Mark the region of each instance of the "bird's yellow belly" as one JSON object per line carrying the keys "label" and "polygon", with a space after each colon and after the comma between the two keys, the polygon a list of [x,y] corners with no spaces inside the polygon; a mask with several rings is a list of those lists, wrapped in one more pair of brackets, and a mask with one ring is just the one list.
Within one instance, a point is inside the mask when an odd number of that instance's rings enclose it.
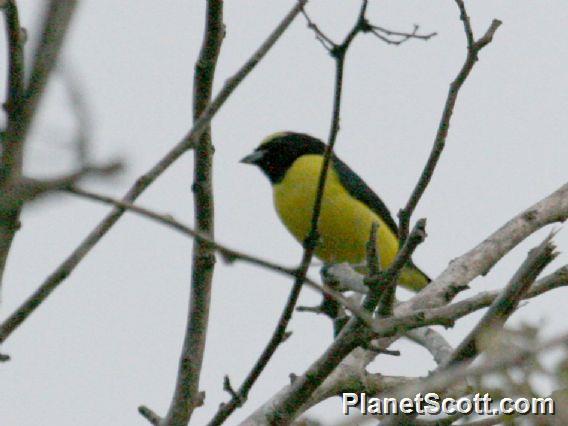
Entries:
{"label": "bird's yellow belly", "polygon": [[[318,228],[320,238],[315,253],[317,257],[328,263],[347,262],[353,264],[363,264],[366,259],[366,246],[373,222],[378,223],[377,247],[380,254],[382,267],[387,267],[393,260],[398,250],[398,239],[385,224],[380,217],[364,204],[350,195],[341,184],[334,170],[330,168],[325,188]],[[274,186],[274,199],[276,210],[283,223],[299,242],[303,242],[310,230],[311,220],[319,175],[322,165],[322,156],[303,156],[292,165],[281,182]]]}

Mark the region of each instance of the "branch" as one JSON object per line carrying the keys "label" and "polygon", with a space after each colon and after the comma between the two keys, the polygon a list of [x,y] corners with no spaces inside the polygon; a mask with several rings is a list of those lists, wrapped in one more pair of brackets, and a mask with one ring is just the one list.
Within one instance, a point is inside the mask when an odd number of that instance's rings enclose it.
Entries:
{"label": "branch", "polygon": [[19,16],[17,4],[14,0],[6,0],[3,5],[0,5],[4,10],[3,12],[6,26],[6,32],[8,44],[8,73],[7,78],[8,84],[6,100],[4,107],[8,114],[8,120],[13,121],[17,115],[17,111],[24,92],[24,54],[23,45],[25,41],[25,32],[20,26]]}
{"label": "branch", "polygon": [[[5,186],[14,185],[21,178],[23,163],[24,143],[52,69],[57,59],[75,7],[76,0],[63,1],[51,0],[48,4],[43,22],[43,30],[39,44],[35,51],[30,80],[26,86],[24,79],[24,58],[23,45],[25,34],[19,25],[18,13],[15,1],[7,1],[5,5],[5,15],[7,23],[9,55],[8,97],[7,101],[8,119],[6,130],[2,136],[2,152],[0,162],[0,192],[3,192]],[[7,259],[15,234],[21,226],[19,220],[21,205],[18,200],[14,200],[17,208],[0,213],[0,289]]]}
{"label": "branch", "polygon": [[64,84],[66,91],[70,108],[75,118],[76,124],[76,135],[74,139],[76,147],[78,165],[85,165],[89,163],[91,158],[90,146],[91,136],[93,126],[92,119],[92,115],[88,104],[85,100],[85,96],[81,80],[69,62],[59,63],[56,69]]}
{"label": "branch", "polygon": [[246,401],[248,393],[284,339],[287,327],[295,309],[307,272],[316,248],[319,237],[318,230],[318,224],[321,211],[324,190],[333,151],[339,129],[343,75],[345,56],[353,40],[359,32],[362,32],[362,25],[367,5],[367,0],[363,0],[358,19],[341,44],[333,46],[331,53],[335,61],[336,66],[333,105],[333,109],[329,137],[323,157],[323,162],[319,177],[311,219],[310,230],[304,241],[304,249],[302,259],[298,268],[297,275],[283,310],[280,316],[273,334],[253,367],[238,390],[228,403],[222,404],[209,425],[218,425],[224,422],[229,415]]}
{"label": "branch", "polygon": [[144,406],[140,406],[138,409],[139,413],[154,426],[160,426],[162,419],[154,412],[150,409]]}
{"label": "branch", "polygon": [[369,288],[369,292],[363,304],[366,310],[371,311],[376,307],[385,293],[388,293],[390,289],[395,288],[398,276],[403,267],[407,264],[418,245],[423,242],[426,236],[425,228],[426,224],[426,219],[419,219],[415,225],[410,235],[405,241],[391,265],[382,273],[366,281]]}
{"label": "branch", "polygon": [[[232,248],[213,240],[205,235],[199,233],[195,230],[172,217],[171,215],[159,213],[146,208],[109,197],[74,187],[63,190],[69,193],[77,195],[86,199],[97,201],[117,207],[135,213],[159,223],[179,232],[184,235],[201,241],[207,244],[219,253],[224,261],[228,263],[239,261],[253,265],[287,276],[296,278],[298,272],[296,268],[283,266],[269,260],[258,257]],[[374,320],[356,304],[350,301],[350,299],[345,297],[339,292],[327,286],[322,286],[307,276],[304,283],[309,287],[323,295],[327,296],[339,303],[350,311],[364,323],[370,327]]]}
{"label": "branch", "polygon": [[[551,233],[538,247],[530,251],[526,259],[505,288],[493,302],[488,310],[474,328],[461,343],[456,350],[451,353],[443,363],[439,365],[438,370],[444,370],[451,366],[459,364],[470,364],[480,353],[479,341],[487,332],[496,333],[501,331],[506,321],[516,310],[519,302],[526,294],[529,288],[543,269],[556,257],[555,248],[551,241],[554,233]],[[410,414],[409,418],[416,417]],[[390,423],[395,423],[393,418]]]}
{"label": "branch", "polygon": [[392,396],[398,398],[423,392],[433,392],[446,389],[456,383],[465,379],[469,380],[486,376],[498,371],[501,371],[510,367],[519,367],[532,359],[538,355],[567,344],[568,342],[568,335],[564,334],[552,338],[538,345],[529,345],[525,347],[518,347],[513,351],[504,351],[498,356],[493,356],[476,365],[472,366],[468,364],[458,364],[450,367],[444,370],[439,370],[427,378],[409,386],[404,386],[397,390],[392,392]]}
{"label": "branch", "polygon": [[465,9],[461,0],[456,0],[460,9],[461,18],[464,23],[464,28],[466,35],[468,47],[465,61],[461,69],[456,77],[450,85],[442,114],[431,152],[418,181],[404,208],[400,210],[398,214],[399,220],[399,236],[401,241],[405,240],[408,234],[410,219],[418,203],[429,183],[445,146],[451,119],[457,98],[461,88],[477,61],[479,51],[492,41],[492,37],[497,29],[502,23],[495,19],[484,35],[476,42],[473,41],[473,35]]}
{"label": "branch", "polygon": [[[368,31],[375,35],[378,38],[388,44],[398,46],[412,39],[427,41],[438,34],[434,32],[426,34],[418,34],[419,25],[414,25],[413,31],[409,33],[405,32],[401,32],[389,30],[383,27],[378,26],[374,25],[368,25]],[[388,37],[391,36],[400,37],[400,39],[396,40]]]}
{"label": "branch", "polygon": [[[77,2],[76,0],[61,1],[55,0],[50,0],[46,8],[41,37],[33,55],[33,61],[29,81],[25,90],[22,85],[23,71],[23,57],[14,64],[14,72],[22,74],[16,77],[14,84],[18,86],[18,91],[21,95],[19,100],[14,100],[13,105],[17,107],[13,111],[12,120],[8,122],[6,141],[6,149],[2,156],[2,162],[3,174],[5,178],[19,175],[21,171],[23,158],[23,145],[39,103],[44,93],[48,80],[60,54],[64,38],[68,30]],[[16,27],[11,37],[18,37],[21,43],[21,30],[16,34]],[[15,7],[14,1],[7,4]],[[16,56],[23,55],[22,51]],[[7,12],[13,8],[8,7]]]}
{"label": "branch", "polygon": [[[503,293],[497,291],[483,292],[464,300],[448,305],[436,308],[427,309],[422,311],[415,311],[408,314],[402,314],[382,323],[392,328],[394,323],[398,322],[398,326],[404,325],[413,327],[417,324],[420,324],[420,319],[429,324],[439,324],[444,325],[443,321],[450,322],[493,304]],[[529,291],[524,295],[524,299],[533,298],[559,287],[568,286],[568,266],[563,266],[553,273],[536,281]],[[375,324],[374,330],[380,332],[381,325]]]}
{"label": "branch", "polygon": [[[297,377],[293,382],[271,407],[270,412],[266,414],[265,422],[271,424],[286,424],[298,415],[298,412],[319,386],[336,368],[347,355],[363,342],[367,342],[371,336],[367,333],[367,328],[356,318],[351,318],[348,323],[344,326],[337,337],[321,356],[309,367],[305,373]],[[419,221],[392,263],[380,276],[376,283],[371,283],[370,290],[363,303],[363,307],[371,313],[378,303],[380,296],[375,290],[384,285],[387,289],[396,279],[400,271],[412,254],[413,250],[424,237],[424,221]]]}
{"label": "branch", "polygon": [[419,308],[444,305],[453,299],[457,293],[465,288],[469,282],[480,275],[484,275],[506,254],[527,237],[539,229],[549,224],[566,220],[568,216],[568,184],[565,184],[553,193],[513,218],[470,251],[450,262],[449,266],[431,283],[400,309],[409,311]]}
{"label": "branch", "polygon": [[552,232],[539,246],[530,251],[527,258],[511,279],[508,284],[474,328],[461,343],[442,368],[447,368],[447,366],[465,362],[471,362],[479,353],[478,339],[487,331],[498,332],[517,308],[519,301],[524,298],[528,290],[542,271],[558,254],[551,240],[554,235]]}
{"label": "branch", "polygon": [[76,172],[60,177],[45,179],[40,179],[23,177],[19,178],[16,182],[4,187],[2,197],[0,197],[0,214],[8,214],[16,210],[26,203],[59,190],[69,189],[83,178],[96,176],[101,177],[108,177],[114,175],[122,170],[124,164],[115,161],[101,166],[87,166]]}
{"label": "branch", "polygon": [[[226,81],[222,89],[209,105],[186,136],[146,173],[139,177],[123,198],[122,200],[128,203],[134,201],[174,162],[189,149],[193,148],[198,138],[221,107],[238,86],[250,73],[285,31],[297,15],[305,0],[299,0],[298,4],[292,9],[244,65],[230,78]],[[117,208],[107,215],[90,233],[80,244],[56,269],[0,326],[0,343],[4,342],[18,326],[27,319],[32,312],[46,300],[49,296],[73,271],[81,261],[120,218],[124,213],[124,209]]]}
{"label": "branch", "polygon": [[[199,384],[208,327],[212,283],[215,260],[213,247],[199,239],[194,239],[192,262],[192,272],[187,323],[178,369],[175,388],[167,414],[160,426],[187,425],[190,420],[199,398]],[[195,65],[193,101],[193,121],[198,120],[210,102],[216,66],[225,32],[223,21],[223,0],[207,0],[205,32],[199,56]],[[213,151],[210,125],[208,125],[198,138],[194,152],[194,176],[192,188],[194,199],[194,217],[197,232],[210,238],[214,236],[214,204],[212,186]]]}
{"label": "branch", "polygon": [[[374,324],[372,338],[388,337],[402,333],[408,333],[409,330],[418,328],[417,332],[421,331],[421,327],[436,324],[450,326],[456,320],[462,317],[489,305],[499,296],[499,292],[488,292],[469,299],[446,306],[419,311],[376,320]],[[255,418],[257,423],[261,415],[265,422],[275,419],[281,420],[286,418],[284,413],[290,413],[283,406],[291,398],[298,398],[298,386],[300,380],[317,381],[329,368],[333,369],[335,360],[357,345],[356,341],[350,341],[348,331],[351,320],[338,337],[320,358],[310,366],[302,376],[297,377],[295,381],[275,395],[253,414],[249,419]],[[534,297],[541,294],[545,291],[564,285],[568,285],[568,265],[537,281],[526,297]],[[432,391],[432,388],[421,386],[414,394],[423,390]],[[335,375],[342,368],[343,364],[334,370]],[[443,362],[443,358],[439,358],[439,362]],[[259,424],[246,422],[243,424]],[[302,406],[297,411],[303,411]],[[441,342],[440,347],[446,346]],[[397,311],[404,310],[397,307]],[[464,377],[459,376],[456,381]],[[413,392],[407,392],[404,396]],[[445,352],[449,354],[446,347]]]}
{"label": "branch", "polygon": [[441,334],[431,328],[425,327],[411,330],[406,333],[405,337],[422,346],[428,350],[438,365],[445,363],[454,351],[454,349]]}

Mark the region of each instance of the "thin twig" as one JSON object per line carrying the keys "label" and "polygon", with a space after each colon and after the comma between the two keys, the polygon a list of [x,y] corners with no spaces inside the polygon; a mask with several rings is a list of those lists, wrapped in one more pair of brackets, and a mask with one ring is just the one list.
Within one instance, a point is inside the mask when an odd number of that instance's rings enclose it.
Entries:
{"label": "thin twig", "polygon": [[154,426],[160,426],[161,424],[161,418],[154,412],[150,409],[144,406],[140,406],[138,409],[139,413],[145,418]]}
{"label": "thin twig", "polygon": [[[86,190],[75,187],[65,189],[66,192],[73,194],[92,200],[97,201],[130,211],[169,227],[183,234],[192,238],[198,239],[209,245],[216,250],[227,263],[232,263],[236,261],[240,261],[291,277],[297,277],[297,268],[283,266],[269,260],[258,257],[232,248],[213,240],[205,235],[199,233],[195,230],[172,217],[171,215],[159,213],[149,209]],[[364,323],[370,327],[373,322],[372,318],[357,305],[353,303],[339,292],[327,286],[322,286],[307,276],[304,281],[309,287],[323,295],[331,298],[343,306],[350,311]]]}
{"label": "thin twig", "polygon": [[367,278],[371,280],[373,276],[374,277],[378,276],[381,271],[379,253],[377,249],[377,232],[379,224],[377,222],[373,222],[371,227],[369,239],[367,243],[366,248],[367,263],[368,273]]}
{"label": "thin twig", "polygon": [[551,240],[554,235],[552,232],[539,246],[530,251],[527,258],[522,264],[501,293],[474,328],[459,345],[449,358],[442,368],[460,363],[473,361],[479,353],[479,344],[478,340],[482,334],[488,331],[493,332],[499,332],[508,318],[512,315],[517,308],[519,301],[524,298],[530,287],[542,271],[557,255],[554,245]]}
{"label": "thin twig", "polygon": [[[185,137],[146,173],[139,177],[123,198],[124,202],[131,202],[135,200],[174,162],[189,149],[193,148],[198,138],[224,103],[239,85],[251,72],[281,36],[297,15],[306,0],[298,0],[298,2],[242,67],[230,78],[225,83],[222,89],[206,109]],[[10,334],[36,310],[49,296],[73,271],[80,262],[112,227],[124,213],[124,209],[118,208],[107,215],[89,234],[69,256],[46,279],[0,326],[0,343],[4,342]]]}
{"label": "thin twig", "polygon": [[[264,259],[235,250],[199,234],[188,226],[183,224],[167,214],[162,214],[109,197],[76,188],[67,191],[81,196],[117,206],[157,221],[193,238],[201,239],[214,247],[227,262],[241,261],[289,276],[295,276],[297,272],[296,268],[286,267]],[[414,327],[426,324],[425,320],[432,324],[449,323],[442,318],[446,317],[451,321],[491,305],[500,293],[495,291],[480,293],[470,298],[443,307],[424,310],[413,311],[402,316],[398,316],[388,320],[388,328],[392,330],[397,327],[396,322]],[[568,266],[563,266],[556,271],[536,281],[524,298],[532,298],[559,287],[568,286]],[[306,276],[306,284],[320,293],[331,297],[351,311],[358,318],[376,331],[380,331],[381,326],[376,326],[369,316],[339,293],[328,287],[323,287]]]}
{"label": "thin twig", "polygon": [[426,236],[425,225],[426,227],[426,219],[423,218],[418,220],[409,238],[405,240],[399,255],[395,260],[401,262],[396,266],[393,261],[393,268],[388,269],[397,274],[395,279],[387,276],[378,278],[381,282],[376,284],[377,288],[376,292],[380,295],[377,312],[380,317],[392,316],[396,293],[397,279],[399,274],[403,267],[408,264],[412,254],[418,245],[423,242]]}
{"label": "thin twig", "polygon": [[465,8],[462,0],[455,0],[460,9],[460,16],[464,24],[468,47],[465,61],[457,76],[450,85],[442,115],[430,154],[418,181],[411,194],[404,208],[398,212],[399,222],[399,237],[402,243],[406,238],[409,230],[410,218],[428,185],[433,175],[439,159],[445,146],[451,119],[457,98],[460,90],[474,66],[478,58],[479,51],[491,41],[495,32],[502,23],[498,20],[494,20],[484,35],[478,41],[474,42],[472,31]]}
{"label": "thin twig", "polygon": [[426,236],[425,228],[426,224],[426,219],[422,218],[417,221],[409,237],[404,243],[391,265],[383,272],[367,281],[370,290],[363,304],[366,310],[371,311],[375,309],[383,295],[392,287],[396,287],[397,278],[403,267],[407,264],[410,259],[412,254],[418,245],[423,242]]}
{"label": "thin twig", "polygon": [[0,214],[12,212],[22,203],[28,203],[53,192],[70,188],[82,179],[88,177],[108,177],[113,176],[122,170],[123,166],[122,162],[113,162],[97,166],[87,166],[75,172],[63,176],[43,179],[23,177],[17,180],[15,184],[4,186],[2,197],[0,197]]}
{"label": "thin twig", "polygon": [[74,138],[74,143],[76,147],[76,158],[79,164],[84,166],[90,163],[91,159],[90,145],[92,129],[91,109],[86,101],[86,97],[82,86],[80,77],[68,61],[62,61],[57,67],[55,71],[61,78],[65,86],[70,108],[75,118],[76,124],[76,135]]}
{"label": "thin twig", "polygon": [[332,52],[331,51],[336,44],[336,43],[327,36],[324,32],[320,30],[319,26],[314,22],[311,19],[305,10],[305,8],[302,8],[302,13],[307,22],[308,28],[314,31],[316,38],[328,52]]}
{"label": "thin twig", "polygon": [[[378,26],[368,24],[368,31],[374,34],[378,38],[388,44],[398,46],[412,39],[427,41],[438,34],[435,32],[424,34],[418,34],[419,25],[414,25],[413,31],[409,33],[405,32],[394,31]],[[400,37],[400,40],[394,40],[388,36]]]}

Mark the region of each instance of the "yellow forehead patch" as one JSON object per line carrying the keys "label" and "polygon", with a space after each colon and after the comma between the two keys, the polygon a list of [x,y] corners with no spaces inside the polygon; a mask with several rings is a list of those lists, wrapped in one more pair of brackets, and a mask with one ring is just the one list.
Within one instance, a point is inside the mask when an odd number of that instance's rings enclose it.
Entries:
{"label": "yellow forehead patch", "polygon": [[262,140],[259,146],[262,146],[268,143],[277,138],[283,137],[291,133],[286,131],[282,131],[280,132],[276,132],[268,136]]}

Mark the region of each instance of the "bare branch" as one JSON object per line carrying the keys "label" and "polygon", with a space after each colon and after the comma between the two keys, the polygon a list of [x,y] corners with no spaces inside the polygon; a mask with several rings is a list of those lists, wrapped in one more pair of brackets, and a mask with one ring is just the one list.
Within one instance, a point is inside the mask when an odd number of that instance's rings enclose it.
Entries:
{"label": "bare branch", "polygon": [[421,175],[404,208],[399,211],[399,236],[401,241],[405,240],[408,234],[410,220],[411,216],[431,179],[445,145],[452,115],[459,92],[474,66],[478,58],[478,52],[492,40],[493,35],[501,23],[500,21],[494,20],[484,35],[477,42],[473,42],[473,35],[462,0],[455,0],[460,9],[460,13],[464,26],[468,43],[467,55],[464,63],[457,76],[450,85],[448,93],[431,152]]}
{"label": "bare branch", "polygon": [[50,0],[47,6],[42,33],[33,55],[33,61],[27,91],[24,120],[29,120],[33,116],[44,93],[49,78],[58,61],[63,43],[69,29],[70,23],[77,5],[77,0],[69,0],[65,1],[55,0]]}
{"label": "bare branch", "polygon": [[[371,311],[375,308],[383,296],[388,293],[390,288],[395,288],[398,276],[403,267],[407,264],[417,246],[424,241],[426,234],[425,230],[426,222],[425,218],[418,220],[409,237],[404,243],[391,265],[377,276],[373,277],[366,282],[369,287],[369,293],[363,304],[366,310]],[[388,308],[390,310],[393,301],[389,301],[390,305]]]}
{"label": "bare branch", "polygon": [[454,351],[454,349],[441,334],[431,328],[425,327],[411,330],[405,333],[405,337],[422,346],[428,350],[438,365],[445,363],[450,356]]}
{"label": "bare branch", "polygon": [[[427,41],[438,34],[435,32],[424,34],[418,34],[419,25],[414,25],[413,31],[409,33],[405,32],[393,31],[379,26],[368,24],[368,31],[375,35],[378,38],[388,44],[398,46],[412,39]],[[394,36],[400,38],[396,40],[391,38],[388,38]]]}
{"label": "bare branch", "polygon": [[[19,121],[19,113],[24,97],[24,53],[23,46],[25,34],[20,26],[18,9],[15,1],[6,0],[3,5],[3,13],[5,21],[8,45],[7,95],[4,105],[8,118],[7,129],[0,134],[2,149],[0,161],[0,185],[5,186],[14,175],[18,176],[21,172],[21,139],[16,132]],[[2,288],[3,276],[9,251],[16,232],[20,228],[19,209],[0,216],[0,289]],[[7,199],[3,194],[2,199]]]}
{"label": "bare branch", "polygon": [[[418,311],[407,314],[400,313],[396,316],[376,320],[373,327],[373,338],[394,336],[399,333],[404,333],[412,329],[437,324],[451,326],[454,321],[477,310],[490,305],[498,296],[499,292],[490,292],[446,306]],[[260,409],[250,417],[258,419],[260,411],[270,419],[276,414],[280,420],[284,413],[289,413],[283,404],[290,398],[299,398],[297,385],[308,376],[310,380],[319,380],[328,368],[334,369],[334,360],[349,352],[349,348],[354,348],[357,344],[357,340],[350,340],[353,336],[348,333],[349,323],[324,354],[301,376],[297,377],[295,381],[276,395]],[[556,287],[562,285],[568,285],[568,279],[565,266],[556,272],[536,282],[533,291],[528,293],[527,296],[542,294],[543,288],[552,289],[551,283],[555,283]],[[419,389],[426,389],[432,392],[432,388],[422,387]],[[334,370],[334,374],[344,367],[340,367]],[[457,380],[464,377],[459,376]]]}
{"label": "bare branch", "polygon": [[160,426],[161,422],[161,418],[149,408],[144,406],[140,406],[138,409],[139,413],[145,418],[154,426]]}
{"label": "bare branch", "polygon": [[[66,1],[50,0],[46,8],[46,12],[43,24],[42,34],[33,56],[33,61],[29,80],[24,94],[22,85],[23,71],[23,57],[13,67],[13,71],[21,75],[14,76],[13,83],[19,89],[11,94],[21,93],[21,99],[13,101],[15,108],[6,132],[6,149],[2,156],[2,167],[5,178],[13,176],[17,178],[21,172],[23,157],[23,145],[36,110],[43,95],[49,78],[58,58],[76,6],[77,0]],[[21,30],[19,30],[9,38],[18,38],[20,47],[12,50],[21,49]],[[9,5],[15,6],[15,2],[8,2]],[[22,57],[23,51],[16,55]],[[12,10],[10,6],[7,11]]]}
{"label": "bare branch", "polygon": [[321,211],[324,190],[329,168],[333,154],[333,150],[339,129],[344,64],[345,56],[352,42],[358,33],[362,32],[362,25],[367,5],[367,0],[363,0],[357,21],[340,45],[335,45],[331,51],[336,67],[332,119],[328,141],[323,157],[323,162],[319,177],[310,226],[310,230],[304,241],[304,249],[303,254],[292,289],[272,335],[257,361],[247,376],[236,395],[227,403],[222,405],[209,424],[211,426],[220,424],[240,405],[247,399],[248,393],[264,369],[283,340],[289,322],[295,309],[307,272],[315,251],[319,237],[318,230],[318,224]]}
{"label": "bare branch", "polygon": [[71,110],[76,120],[76,135],[74,139],[78,164],[85,166],[91,162],[90,141],[91,141],[92,125],[91,112],[89,106],[86,102],[81,80],[74,69],[68,61],[63,61],[57,65],[56,71],[63,81],[65,87]]}
{"label": "bare branch", "polygon": [[554,234],[551,233],[539,246],[530,251],[527,258],[498,297],[494,301],[490,308],[462,342],[444,365],[443,368],[459,363],[472,361],[479,353],[478,339],[486,330],[497,331],[501,329],[507,320],[517,308],[519,301],[524,298],[529,288],[543,270],[557,255],[555,247],[551,241]]}
{"label": "bare branch", "polygon": [[[25,79],[23,44],[26,33],[20,28],[17,9],[15,1],[6,1],[4,14],[7,22],[9,53],[8,97],[6,106],[8,110],[8,121],[6,130],[2,135],[2,152],[0,162],[0,193],[4,190],[4,186],[15,185],[22,175],[24,143],[39,102],[44,92],[51,71],[57,59],[76,4],[75,0],[63,1],[51,0],[47,6],[40,43],[35,51],[30,80],[26,86]],[[19,200],[8,200],[14,202],[16,208],[0,213],[0,288],[9,251],[16,232],[20,229],[19,217],[22,204]]]}
{"label": "bare branch", "polygon": [[24,51],[23,46],[26,36],[24,30],[20,26],[19,16],[17,4],[14,0],[8,0],[0,7],[4,8],[3,12],[6,24],[6,29],[8,44],[8,73],[7,77],[8,83],[6,100],[4,107],[8,114],[8,120],[13,121],[17,115],[17,111],[24,92]]}
{"label": "bare branch", "polygon": [[421,392],[434,392],[445,389],[454,384],[466,379],[472,379],[486,376],[497,371],[501,371],[510,367],[517,367],[532,359],[536,356],[552,349],[568,344],[568,335],[564,334],[552,338],[539,344],[525,347],[519,347],[514,351],[504,351],[498,356],[492,356],[479,363],[472,366],[468,364],[458,364],[451,366],[444,370],[439,370],[427,378],[409,386],[404,386],[397,390],[392,392],[394,397],[401,397],[415,394]]}
{"label": "bare branch", "polygon": [[302,8],[302,13],[307,22],[308,28],[314,31],[316,38],[329,53],[337,44],[327,36],[324,32],[320,30],[319,26],[314,22],[311,19],[305,10],[305,8]]}
{"label": "bare branch", "polygon": [[[343,328],[337,337],[321,356],[309,367],[305,373],[297,377],[293,382],[272,406],[270,412],[266,414],[265,422],[271,424],[287,423],[297,416],[300,409],[306,403],[317,388],[334,370],[349,353],[363,342],[367,342],[370,337],[365,326],[356,318],[352,318]],[[374,283],[364,301],[363,306],[367,311],[372,312],[378,303],[380,296],[376,290],[389,287],[396,278],[416,247],[424,238],[424,222],[420,220],[390,266],[380,274],[380,278]],[[398,330],[397,325],[393,325],[389,332]],[[374,326],[380,323],[376,320]]]}
{"label": "bare branch", "polygon": [[36,200],[38,198],[59,190],[69,189],[83,178],[96,176],[99,177],[107,177],[112,176],[121,171],[123,167],[122,162],[111,162],[111,163],[99,166],[87,166],[76,172],[64,176],[53,178],[41,179],[22,177],[15,182],[5,186],[3,189],[3,194],[0,198],[0,213],[8,214],[19,208],[25,203]]}
{"label": "bare branch", "polygon": [[[193,244],[191,284],[187,323],[178,369],[175,388],[166,417],[161,421],[161,426],[187,425],[197,405],[199,390],[199,384],[208,327],[212,283],[215,260],[213,247],[201,240],[195,239]],[[210,102],[216,66],[225,32],[223,20],[223,0],[208,0],[206,8],[206,23],[202,45],[195,67],[193,101],[193,121],[198,120]],[[194,217],[197,232],[211,238],[214,234],[214,204],[212,186],[213,151],[210,125],[208,125],[198,138],[194,151],[194,175],[192,188],[194,199]]]}
{"label": "bare branch", "polygon": [[431,306],[438,306],[446,304],[453,299],[458,292],[466,288],[467,284],[479,275],[484,275],[507,253],[528,236],[537,230],[551,223],[565,221],[568,217],[568,183],[512,219],[474,248],[458,258],[451,261],[448,267],[442,273],[407,304],[402,308],[409,310]]}
{"label": "bare branch", "polygon": [[379,253],[377,249],[377,231],[379,226],[377,222],[373,222],[371,227],[369,239],[366,245],[366,249],[368,274],[368,278],[374,277],[378,276],[381,271]]}
{"label": "bare branch", "polygon": [[[209,105],[185,137],[176,145],[157,163],[146,173],[139,177],[123,198],[127,203],[135,200],[174,162],[189,149],[193,148],[198,138],[221,107],[238,86],[250,73],[285,31],[297,15],[306,0],[299,0],[298,2],[243,66],[230,78],[226,81],[222,89]],[[89,234],[80,244],[32,294],[0,326],[0,343],[4,342],[15,329],[35,311],[49,296],[73,271],[81,261],[120,218],[124,213],[124,209],[118,208],[107,215]]]}
{"label": "bare branch", "polygon": [[[283,266],[269,260],[265,259],[234,249],[230,248],[203,235],[172,217],[171,215],[159,213],[146,208],[92,192],[74,187],[65,189],[65,191],[88,199],[105,203],[140,215],[155,221],[171,228],[183,234],[192,238],[198,239],[209,245],[213,248],[221,255],[223,260],[229,263],[240,261],[291,277],[296,277],[298,272],[296,268]],[[350,311],[364,323],[370,327],[374,320],[357,305],[344,296],[339,292],[327,286],[322,286],[307,276],[304,281],[307,286],[320,293],[333,299]]]}

